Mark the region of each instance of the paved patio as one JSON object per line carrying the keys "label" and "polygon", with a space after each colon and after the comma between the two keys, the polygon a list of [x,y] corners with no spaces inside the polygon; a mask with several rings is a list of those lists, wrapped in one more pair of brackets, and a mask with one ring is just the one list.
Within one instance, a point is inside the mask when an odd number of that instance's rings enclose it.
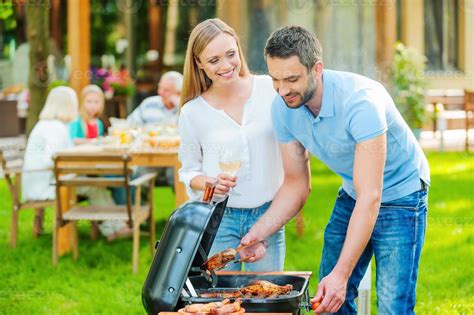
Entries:
{"label": "paved patio", "polygon": [[[456,129],[454,130],[447,130],[443,132],[442,139],[441,136],[441,132],[423,131],[420,137],[420,144],[424,150],[449,151],[465,151],[465,141],[466,133],[464,129]],[[471,145],[471,151],[474,151],[474,131],[472,128],[469,132],[469,137]]]}

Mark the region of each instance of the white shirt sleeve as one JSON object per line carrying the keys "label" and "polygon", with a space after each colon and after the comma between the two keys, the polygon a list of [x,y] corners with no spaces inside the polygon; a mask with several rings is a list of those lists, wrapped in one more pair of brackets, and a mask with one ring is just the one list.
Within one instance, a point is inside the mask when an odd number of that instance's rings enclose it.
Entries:
{"label": "white shirt sleeve", "polygon": [[190,121],[186,115],[185,111],[179,116],[178,127],[180,138],[180,144],[178,153],[178,157],[182,165],[178,172],[180,181],[185,184],[188,196],[192,199],[196,198],[201,195],[202,192],[191,189],[190,184],[192,179],[200,175],[204,175],[202,164],[202,152],[201,145],[196,135],[196,133]]}

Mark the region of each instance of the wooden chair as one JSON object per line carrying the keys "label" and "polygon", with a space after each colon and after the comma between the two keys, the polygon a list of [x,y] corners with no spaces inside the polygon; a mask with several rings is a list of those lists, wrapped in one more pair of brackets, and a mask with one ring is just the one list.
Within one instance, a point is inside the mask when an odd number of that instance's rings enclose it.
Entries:
{"label": "wooden chair", "polygon": [[[95,221],[119,220],[127,223],[133,230],[133,242],[132,269],[134,273],[138,271],[140,225],[148,219],[150,226],[150,249],[153,256],[155,241],[155,226],[153,214],[153,191],[155,174],[146,174],[134,179],[130,178],[133,172],[129,165],[131,158],[126,154],[83,154],[77,155],[72,154],[62,154],[54,156],[57,199],[57,208],[55,212],[53,240],[53,265],[57,265],[58,255],[58,229],[68,223],[71,223],[71,242],[74,260],[78,259],[78,242],[76,221],[82,220]],[[68,209],[63,209],[64,205],[60,197],[60,190],[69,189],[82,186],[109,187],[123,187],[126,192],[126,205],[94,206],[84,206],[76,204]],[[141,189],[143,185],[150,183],[149,202],[147,206],[141,206]],[[135,187],[135,200],[132,205],[132,187]]]}
{"label": "wooden chair", "polygon": [[35,217],[33,227],[33,236],[36,237],[42,232],[43,226],[44,209],[48,207],[55,207],[55,200],[22,200],[21,195],[21,177],[23,164],[24,150],[24,146],[20,145],[13,145],[0,148],[0,159],[4,176],[12,199],[12,215],[11,228],[10,243],[13,248],[15,248],[17,243],[19,214],[20,210],[29,209],[35,209]]}
{"label": "wooden chair", "polygon": [[469,151],[470,147],[469,138],[469,129],[471,129],[474,125],[474,91],[468,91],[466,90],[464,94],[464,100],[465,120],[466,118],[465,125],[466,132],[465,145],[465,151]]}
{"label": "wooden chair", "polygon": [[[441,104],[443,109],[442,113],[434,114],[433,117],[433,132],[435,132],[439,129],[443,130],[443,128],[448,128],[448,121],[452,123],[456,121],[462,122],[464,111],[463,112],[464,95],[464,91],[461,89],[432,89],[426,91],[425,96],[425,100],[426,104],[430,104],[433,111],[437,110],[436,109],[436,105]],[[438,126],[440,120],[444,120],[445,126]]]}

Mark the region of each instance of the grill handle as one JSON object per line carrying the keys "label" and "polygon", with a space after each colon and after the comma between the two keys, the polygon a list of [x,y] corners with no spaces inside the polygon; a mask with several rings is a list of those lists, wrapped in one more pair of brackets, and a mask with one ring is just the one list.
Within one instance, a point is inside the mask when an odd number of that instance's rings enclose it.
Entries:
{"label": "grill handle", "polygon": [[216,186],[218,182],[218,180],[217,179],[213,179],[211,180],[206,182],[205,185],[205,189],[203,197],[203,202],[210,203],[212,200]]}
{"label": "grill handle", "polygon": [[299,308],[302,309],[304,309],[307,313],[312,314],[312,307],[310,302],[310,298],[308,290],[306,289],[303,297],[300,302]]}

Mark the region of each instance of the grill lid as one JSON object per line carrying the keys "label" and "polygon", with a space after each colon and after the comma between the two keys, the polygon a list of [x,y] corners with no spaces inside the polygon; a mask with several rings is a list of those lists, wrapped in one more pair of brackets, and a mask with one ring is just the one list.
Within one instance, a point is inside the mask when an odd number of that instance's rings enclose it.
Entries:
{"label": "grill lid", "polygon": [[173,212],[166,224],[161,239],[157,244],[157,249],[142,291],[142,300],[145,308],[149,314],[156,314],[160,311],[171,311],[175,309],[185,282],[189,276],[200,274],[200,267],[204,262],[208,255],[221,221],[227,201],[225,198],[224,200],[210,204],[201,202],[188,202]]}

